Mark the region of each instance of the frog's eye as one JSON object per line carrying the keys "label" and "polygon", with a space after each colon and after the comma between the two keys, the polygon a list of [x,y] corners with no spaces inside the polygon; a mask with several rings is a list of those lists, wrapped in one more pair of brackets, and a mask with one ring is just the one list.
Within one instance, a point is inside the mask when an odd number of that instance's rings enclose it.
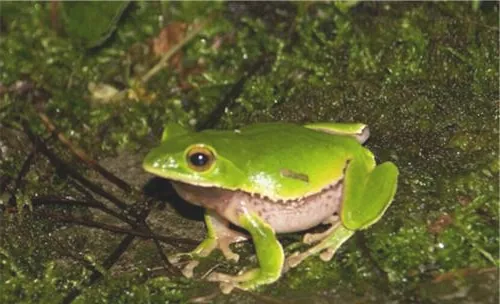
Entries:
{"label": "frog's eye", "polygon": [[211,150],[205,147],[201,146],[196,146],[189,149],[186,156],[188,164],[190,168],[196,171],[203,172],[209,170],[212,166],[215,160],[215,156]]}

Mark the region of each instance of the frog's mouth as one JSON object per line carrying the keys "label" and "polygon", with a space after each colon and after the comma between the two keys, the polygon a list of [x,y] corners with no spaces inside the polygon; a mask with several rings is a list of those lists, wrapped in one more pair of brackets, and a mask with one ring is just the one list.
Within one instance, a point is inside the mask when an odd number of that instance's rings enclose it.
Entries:
{"label": "frog's mouth", "polygon": [[195,180],[186,178],[182,173],[176,173],[175,171],[171,171],[167,174],[163,169],[153,166],[144,164],[143,166],[144,170],[159,177],[166,179],[173,183],[177,183],[190,184],[196,187],[211,188],[218,188],[216,184],[205,182],[201,180]]}
{"label": "frog's mouth", "polygon": [[251,197],[260,200],[264,202],[275,204],[290,205],[305,204],[316,201],[324,198],[329,199],[333,199],[333,193],[341,193],[343,188],[343,176],[342,178],[331,183],[327,185],[317,192],[308,194],[304,196],[292,199],[274,199],[270,197],[256,193],[249,193],[244,191],[236,190]]}
{"label": "frog's mouth", "polygon": [[[223,188],[209,184],[199,183],[201,184],[185,183],[184,181],[180,180],[169,179],[176,191],[184,198],[184,196],[191,198],[197,197],[207,197],[211,199],[224,198],[229,195],[234,195],[236,194],[249,196],[254,199],[265,201],[269,203],[282,204],[298,203],[300,202],[307,203],[307,201],[313,200],[320,196],[321,196],[333,191],[341,190],[343,183],[343,177],[325,186],[319,192],[308,194],[304,196],[292,199],[275,199],[268,196],[250,192],[238,188],[234,189],[229,189]],[[187,201],[197,204],[190,199],[184,199]]]}

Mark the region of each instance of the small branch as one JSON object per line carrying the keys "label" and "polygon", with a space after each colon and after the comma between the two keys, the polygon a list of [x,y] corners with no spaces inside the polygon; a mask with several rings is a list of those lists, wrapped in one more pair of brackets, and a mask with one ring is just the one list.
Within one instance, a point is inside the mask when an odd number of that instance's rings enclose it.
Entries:
{"label": "small branch", "polygon": [[37,197],[32,199],[32,205],[61,205],[66,206],[71,205],[89,208],[93,208],[101,211],[116,218],[125,222],[132,226],[135,226],[135,221],[122,214],[119,213],[109,208],[100,202],[95,200],[89,201],[85,201],[75,200],[57,197]]}
{"label": "small branch", "polygon": [[138,230],[134,229],[128,229],[112,225],[106,224],[101,223],[93,220],[77,218],[77,217],[43,211],[38,213],[43,214],[44,218],[45,217],[58,222],[71,223],[92,228],[96,228],[116,233],[123,234],[127,234],[131,236],[139,237],[145,239],[150,239],[164,242],[171,245],[176,246],[180,244],[195,245],[200,242],[190,239],[169,237],[155,234],[151,232],[146,232],[141,229]]}
{"label": "small branch", "polygon": [[72,248],[69,248],[67,244],[64,244],[57,239],[54,239],[50,241],[59,246],[54,246],[54,248],[62,257],[66,257],[78,262],[79,263],[85,268],[90,271],[97,271],[99,270],[95,267],[94,263],[82,257],[82,254],[74,254]]}
{"label": "small branch", "polygon": [[[118,260],[121,256],[128,248],[131,244],[135,237],[136,236],[128,235],[122,239],[121,243],[117,246],[113,253],[108,256],[108,257],[103,263],[102,267],[108,271]],[[80,287],[73,287],[67,295],[65,296],[61,302],[63,304],[69,304],[77,297],[81,294],[82,290]],[[88,282],[84,285],[89,286],[93,284],[103,276],[102,272],[95,270],[90,276]]]}
{"label": "small branch", "polygon": [[[149,234],[154,234],[149,227],[145,221],[152,207],[154,200],[151,198],[149,198],[144,205],[135,204],[133,209],[138,215],[138,220],[141,224],[141,228],[145,229]],[[160,243],[159,243],[158,239],[153,239],[159,255],[162,260],[164,265],[164,269],[168,272],[172,274],[181,275],[180,271],[170,263],[164,253]],[[193,242],[193,244],[199,242]],[[142,210],[139,209],[142,208]]]}
{"label": "small branch", "polygon": [[[102,267],[107,270],[111,268],[118,260],[131,244],[135,237],[129,234],[122,241],[117,247],[113,253],[103,262]],[[83,287],[75,287],[65,296],[61,302],[63,304],[69,304],[77,297],[81,294]],[[144,223],[151,210],[151,205],[148,201],[148,203],[139,214],[137,219],[138,223]],[[95,270],[91,275],[88,281],[84,286],[90,286],[93,284],[103,276],[101,272]],[[169,263],[167,265],[170,272],[181,276],[180,271]]]}
{"label": "small branch", "polygon": [[69,185],[71,185],[77,191],[81,194],[82,194],[84,198],[88,201],[96,201],[96,200],[91,192],[89,191],[83,186],[76,181],[72,179],[68,179],[67,181]]}
{"label": "small branch", "polygon": [[36,150],[33,150],[28,156],[24,162],[20,170],[14,183],[14,186],[11,192],[11,195],[7,203],[7,206],[10,207],[15,206],[16,200],[16,194],[17,190],[23,188],[24,182],[24,178],[28,172],[32,162],[36,154]]}
{"label": "small branch", "polygon": [[138,195],[138,191],[134,189],[127,183],[103,167],[97,162],[89,156],[80,148],[71,143],[57,128],[48,116],[44,113],[38,111],[38,115],[45,126],[53,135],[57,137],[59,141],[69,149],[75,156],[104,177],[121,189],[126,192],[133,192]]}
{"label": "small branch", "polygon": [[[111,268],[118,260],[131,244],[135,237],[134,235],[128,234],[117,247],[113,253],[103,262],[102,267],[107,270]],[[91,275],[87,283],[82,286],[75,287],[65,296],[61,302],[63,304],[67,304],[71,303],[74,299],[80,295],[84,287],[93,285],[97,281],[104,275],[101,272],[96,270]],[[144,223],[145,227],[145,220],[149,214],[151,210],[151,204],[148,202],[142,210],[137,217],[137,223]],[[181,275],[180,271],[167,261],[167,268],[169,272],[177,275]]]}
{"label": "small branch", "polygon": [[167,66],[168,60],[177,52],[189,42],[205,27],[208,22],[206,21],[194,26],[194,29],[187,34],[180,42],[168,50],[168,52],[163,55],[159,62],[148,71],[141,79],[141,83],[146,83],[156,74],[162,69]]}
{"label": "small branch", "polygon": [[41,139],[32,132],[27,121],[22,121],[24,130],[35,147],[41,151],[49,160],[55,167],[68,173],[68,175],[81,183],[95,193],[105,198],[114,204],[118,208],[123,210],[127,210],[129,206],[125,203],[111,194],[107,192],[99,186],[95,184],[88,180],[67,164],[53,153],[48,148]]}
{"label": "small branch", "polygon": [[496,267],[490,267],[486,268],[468,268],[456,269],[445,273],[441,273],[435,276],[432,281],[434,283],[440,283],[444,281],[453,280],[458,278],[462,278],[470,275],[486,273],[495,272],[499,273],[498,272],[498,268]]}

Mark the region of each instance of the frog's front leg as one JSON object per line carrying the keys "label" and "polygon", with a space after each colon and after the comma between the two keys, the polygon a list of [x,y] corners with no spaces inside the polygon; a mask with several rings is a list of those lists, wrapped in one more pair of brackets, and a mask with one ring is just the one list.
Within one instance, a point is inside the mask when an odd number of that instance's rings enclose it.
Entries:
{"label": "frog's front leg", "polygon": [[222,218],[214,212],[207,210],[205,213],[205,221],[207,229],[207,236],[192,252],[175,254],[168,257],[169,261],[173,264],[178,264],[183,259],[191,260],[183,267],[182,273],[190,279],[193,275],[193,270],[199,263],[199,258],[206,257],[215,249],[219,248],[227,260],[239,261],[239,255],[232,251],[229,246],[230,244],[246,240],[247,236],[230,228],[228,221]]}
{"label": "frog's front leg", "polygon": [[250,233],[255,247],[257,258],[259,262],[259,268],[252,269],[236,276],[219,273],[213,273],[207,278],[211,281],[217,281],[221,282],[221,289],[223,293],[229,293],[233,288],[252,289],[260,285],[269,284],[277,280],[281,275],[284,262],[284,253],[281,245],[277,239],[273,228],[255,213],[245,212],[239,216],[239,225]]}

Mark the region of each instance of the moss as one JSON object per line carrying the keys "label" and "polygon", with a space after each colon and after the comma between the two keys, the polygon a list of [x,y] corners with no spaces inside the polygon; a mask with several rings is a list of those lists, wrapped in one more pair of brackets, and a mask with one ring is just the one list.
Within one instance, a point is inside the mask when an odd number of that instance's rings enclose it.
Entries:
{"label": "moss", "polygon": [[[361,121],[370,125],[372,137],[367,144],[380,161],[391,160],[397,164],[401,173],[396,199],[380,221],[364,233],[364,248],[355,237],[344,245],[332,262],[325,264],[315,257],[288,273],[275,285],[259,288],[260,293],[290,300],[303,297],[326,303],[330,300],[352,302],[375,298],[381,301],[437,301],[429,291],[434,279],[460,269],[487,269],[498,266],[498,169],[498,57],[498,3],[477,1],[472,3],[448,2],[428,3],[358,2],[346,7],[338,4],[301,2],[256,4],[248,3],[146,2],[132,2],[115,24],[117,29],[96,48],[85,51],[75,34],[74,20],[53,18],[52,3],[2,3],[0,52],[7,55],[0,58],[0,120],[0,175],[2,208],[6,206],[21,168],[32,149],[20,125],[20,118],[27,120],[35,133],[47,139],[50,148],[82,173],[86,172],[57,141],[51,141],[36,112],[41,110],[48,115],[66,137],[98,160],[126,153],[140,162],[142,148],[151,146],[158,141],[165,123],[175,120],[192,127],[206,119],[234,86],[262,58],[264,63],[244,83],[215,126],[225,128],[260,121]],[[44,219],[27,220],[21,211],[15,217],[17,221],[2,218],[2,277],[13,284],[0,284],[2,302],[10,302],[21,293],[20,286],[27,286],[23,298],[26,302],[59,297],[86,278],[89,272],[75,261],[51,253],[57,241],[78,246],[90,257],[100,262],[119,239],[101,232],[92,234],[74,227],[65,230]],[[213,291],[215,284],[160,279],[148,280],[135,273],[128,275],[107,275],[103,282],[87,290],[77,301],[102,302],[184,301]],[[151,40],[172,21],[190,23],[208,20],[201,32],[181,50],[180,70],[174,66],[164,69],[144,85],[136,80],[160,59],[152,53]],[[15,196],[20,206],[39,194],[82,195],[40,153],[36,155]],[[144,246],[139,242],[117,268],[121,271],[131,265],[151,265],[156,255],[154,246]],[[118,101],[95,100],[91,84],[128,93]],[[255,263],[250,245],[245,245],[240,265],[223,264],[225,269],[236,272],[244,265]],[[237,293],[228,297],[217,297],[216,301],[250,303],[256,300],[247,294]],[[18,80],[33,82],[36,90],[27,93],[14,89]],[[119,176],[135,163],[129,160],[123,167],[114,165],[111,169]],[[187,229],[185,225],[165,224],[169,233]],[[102,14],[101,22],[108,25],[111,20]],[[64,212],[84,212],[63,207]],[[380,273],[387,275],[387,280],[380,280]]]}

